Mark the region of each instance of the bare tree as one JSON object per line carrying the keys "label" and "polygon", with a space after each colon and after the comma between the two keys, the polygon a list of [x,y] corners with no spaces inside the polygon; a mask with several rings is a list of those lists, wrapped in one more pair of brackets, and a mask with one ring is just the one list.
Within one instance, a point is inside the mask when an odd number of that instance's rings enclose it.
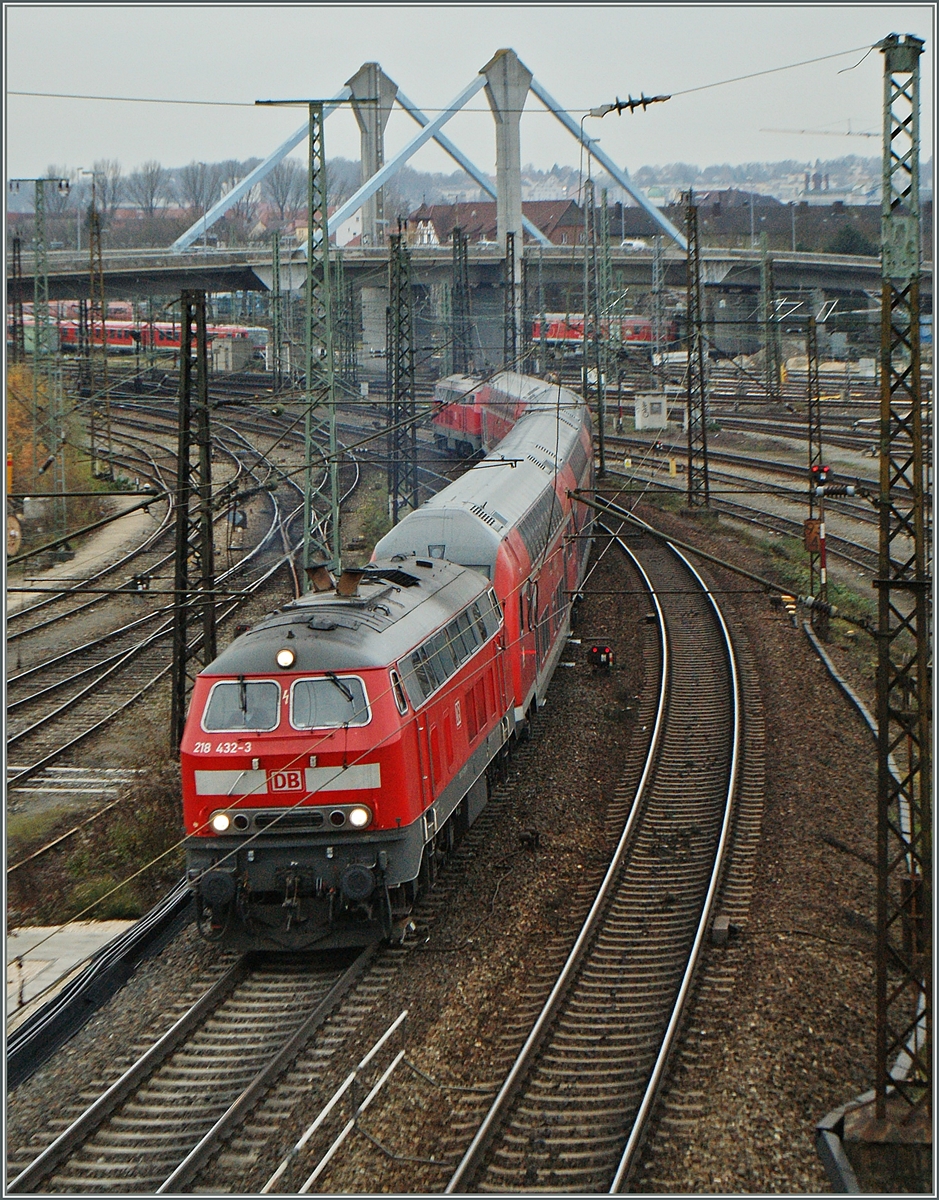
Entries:
{"label": "bare tree", "polygon": [[[257,220],[261,193],[261,184],[256,184],[230,206],[224,215],[224,226],[230,239],[245,239]],[[221,181],[220,191],[223,198],[239,184],[244,178],[261,160],[254,158],[243,162],[228,160],[222,163],[219,168]]]}
{"label": "bare tree", "polygon": [[[45,178],[54,182],[46,184],[44,188],[44,204],[46,212],[53,216],[63,215],[70,207],[71,191],[76,175],[73,170],[55,165],[51,165],[46,168]],[[70,187],[62,188],[56,185],[61,181],[67,181]]]}
{"label": "bare tree", "polygon": [[102,159],[95,162],[92,166],[96,205],[99,211],[106,220],[113,217],[125,195],[125,182],[120,163],[114,160]]}
{"label": "bare tree", "polygon": [[144,210],[152,218],[160,200],[165,198],[170,173],[156,160],[148,160],[129,176],[126,184],[128,196]]}
{"label": "bare tree", "polygon": [[188,209],[201,215],[215,202],[219,194],[220,179],[217,165],[194,161],[176,172],[176,188],[178,200]]}
{"label": "bare tree", "polygon": [[327,194],[330,207],[343,203],[357,191],[360,185],[360,164],[356,161],[348,160],[340,157],[327,160]]}
{"label": "bare tree", "polygon": [[285,222],[294,218],[305,202],[306,194],[306,172],[296,160],[285,158],[270,171],[262,182],[263,197],[277,209],[281,222]]}

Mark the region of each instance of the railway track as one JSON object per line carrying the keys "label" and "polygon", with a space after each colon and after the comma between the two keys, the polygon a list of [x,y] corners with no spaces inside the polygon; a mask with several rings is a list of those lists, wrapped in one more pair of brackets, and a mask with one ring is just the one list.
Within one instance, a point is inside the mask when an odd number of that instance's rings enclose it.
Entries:
{"label": "railway track", "polygon": [[646,765],[632,800],[614,858],[569,957],[492,1107],[487,1112],[445,1191],[524,1192],[588,1192],[620,1188],[662,1080],[700,952],[712,919],[737,785],[741,720],[737,671],[727,628],[700,578],[682,556],[659,544],[630,544],[630,551],[650,584],[661,628],[658,702]]}
{"label": "railway track", "polygon": [[31,1162],[11,1165],[10,1193],[41,1191],[52,1194],[160,1192],[177,1190],[239,1120],[254,1099],[266,1091],[329,1016],[370,963],[374,952],[371,948],[350,958],[349,953],[315,958],[264,956],[229,959],[218,979],[174,1025]]}
{"label": "railway track", "polygon": [[[7,640],[9,644],[43,631],[59,621],[85,613],[90,609],[101,605],[109,599],[105,594],[88,598],[83,595],[84,589],[100,584],[113,575],[118,575],[131,564],[155,550],[159,544],[173,529],[174,499],[171,478],[166,464],[160,464],[148,448],[139,459],[131,460],[129,456],[119,456],[123,466],[134,461],[134,466],[146,479],[156,494],[153,502],[154,506],[166,506],[165,512],[157,520],[157,527],[143,541],[108,565],[52,595],[46,595],[9,612],[7,616]],[[36,614],[41,612],[43,616],[37,619]],[[147,494],[141,491],[141,500]]]}
{"label": "railway track", "polygon": [[[624,861],[612,869],[605,926],[588,936],[590,955],[560,987],[560,1006],[548,1022],[535,1065],[520,1072],[537,1086],[516,1096],[507,1119],[495,1133],[492,1157],[479,1168],[476,1191],[603,1191],[613,1174],[628,1131],[630,1107],[639,1108],[635,1085],[625,1093],[623,1079],[642,1073],[654,1057],[651,1030],[669,1023],[660,1005],[650,1017],[653,993],[675,990],[685,954],[664,943],[667,930],[679,925],[687,945],[695,907],[704,911],[697,851],[720,838],[721,817],[674,807],[674,795],[689,792],[684,776],[713,782],[729,773],[729,745],[709,740],[710,725],[691,705],[709,702],[713,719],[734,686],[728,670],[707,701],[703,684],[712,674],[701,653],[718,635],[702,635],[708,598],[687,595],[687,578],[660,547],[630,541],[630,546],[662,592],[659,603],[667,632],[661,645],[671,675],[641,697],[640,722],[654,730],[658,704],[664,703],[660,735],[651,741],[655,765],[645,768],[646,744],[638,745],[623,788],[611,811],[623,830]],[[342,1061],[354,1062],[362,1053],[354,1038],[369,1005],[358,989],[336,1016],[350,1032],[338,1057],[329,1036],[310,1039],[291,1070],[269,1070],[262,1084],[239,1075],[240,1086],[224,1093],[250,1097],[237,1106],[202,1114],[205,1095],[222,1095],[222,1082],[213,1082],[208,1057],[200,1059],[200,1083],[172,1073],[152,1076],[158,1083],[143,1101],[129,1097],[110,1125],[101,1125],[101,1107],[69,1136],[81,1140],[70,1148],[63,1132],[43,1159],[27,1165],[23,1151],[11,1165],[15,1178],[10,1191],[115,1192],[241,1191],[242,1173],[279,1160],[306,1124],[294,1113],[310,1106],[312,1079],[320,1105],[343,1075]],[[451,1141],[432,1169],[440,1187],[464,1153],[485,1114],[485,1097],[498,1089],[479,1081],[471,1089],[458,1089]],[[505,1031],[517,1050],[538,1019],[538,1011],[576,935],[564,933],[530,985],[539,1002],[514,1014]],[[394,984],[400,965],[411,957],[407,948],[380,952],[366,978],[374,995],[383,994],[385,1013],[398,998]],[[489,823],[497,820],[514,793],[509,785],[503,798],[498,791],[454,859],[479,854]],[[449,870],[415,913],[417,927],[446,909],[455,877]],[[297,1188],[325,1150],[309,1151],[290,1169]],[[272,1023],[244,1013],[227,1023],[252,1027],[259,1038]],[[599,1098],[614,1083],[620,1108],[612,1117]],[[205,1049],[234,1070],[240,1051]],[[511,772],[515,776],[534,746],[527,745]],[[674,676],[683,659],[692,660],[685,679]],[[671,726],[672,707],[684,717],[682,727]],[[580,1081],[589,1095],[589,1109],[580,1105]],[[187,1041],[179,1053],[191,1062],[193,1042]],[[592,904],[589,894],[573,906],[583,912]],[[613,1140],[603,1138],[603,1121],[615,1128]],[[645,627],[653,647],[659,642],[651,626]]]}
{"label": "railway track", "polygon": [[[167,675],[170,669],[166,640],[172,632],[172,604],[143,592],[139,598],[151,609],[128,622],[126,608],[118,609],[119,624],[67,651],[44,656],[8,678],[8,710],[16,714],[7,742],[28,765],[10,780],[13,791],[119,715]],[[244,553],[232,567],[217,576],[223,589],[247,571],[247,592],[258,591],[294,549],[293,543],[280,550],[277,544],[286,523],[295,518],[299,504],[285,515],[275,496],[271,496],[269,517],[256,545]],[[222,596],[217,603],[217,619],[223,619],[238,608],[239,600]],[[73,618],[74,613],[68,609],[41,621],[44,642],[51,622]],[[254,470],[233,454],[235,480]],[[154,564],[170,562],[158,551],[147,550]],[[263,468],[265,459],[257,454],[258,464]],[[270,479],[270,470],[261,472]]]}

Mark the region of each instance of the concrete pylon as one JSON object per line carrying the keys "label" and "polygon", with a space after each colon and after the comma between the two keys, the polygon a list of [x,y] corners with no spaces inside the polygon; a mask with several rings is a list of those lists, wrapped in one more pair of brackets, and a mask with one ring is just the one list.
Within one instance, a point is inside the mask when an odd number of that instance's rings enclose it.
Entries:
{"label": "concrete pylon", "polygon": [[[384,164],[384,132],[397,92],[397,85],[385,74],[378,63],[365,63],[346,84],[352,91],[353,108],[360,130],[361,183],[365,184]],[[386,239],[383,206],[383,193],[380,189],[363,203],[361,211],[362,246],[382,246]]]}
{"label": "concrete pylon", "polygon": [[519,131],[520,117],[526,100],[533,74],[522,64],[512,49],[501,49],[480,72],[486,79],[486,92],[496,125],[497,225],[499,243],[504,247],[507,232],[515,233],[516,251],[515,278],[518,283],[523,236],[521,186],[520,139]]}

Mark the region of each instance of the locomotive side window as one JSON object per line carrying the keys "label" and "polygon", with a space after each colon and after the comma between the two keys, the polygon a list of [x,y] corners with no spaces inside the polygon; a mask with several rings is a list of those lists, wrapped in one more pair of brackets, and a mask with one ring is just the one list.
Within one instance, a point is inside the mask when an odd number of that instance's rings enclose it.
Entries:
{"label": "locomotive side window", "polygon": [[492,590],[476,600],[444,629],[437,632],[398,664],[404,687],[413,706],[417,708],[439,687],[498,630],[502,615]]}
{"label": "locomotive side window", "polygon": [[450,647],[448,632],[443,630],[435,634],[429,643],[431,659],[439,682],[444,682],[454,671],[457,665]]}
{"label": "locomotive side window", "polygon": [[367,724],[371,720],[364,686],[357,677],[333,675],[322,678],[295,681],[292,688],[290,720],[293,727],[299,729],[332,728],[348,725],[359,726]]}
{"label": "locomotive side window", "polygon": [[396,704],[401,715],[407,714],[407,702],[399,675],[396,671],[392,670],[390,674],[394,697]]}
{"label": "locomotive side window", "polygon": [[425,647],[421,647],[411,655],[412,675],[418,687],[418,697],[416,703],[419,703],[433,692],[442,680],[438,680],[432,663]]}
{"label": "locomotive side window", "polygon": [[447,626],[447,631],[450,647],[458,663],[462,663],[473,654],[478,644],[474,636],[474,629],[466,612],[464,612]]}
{"label": "locomotive side window", "polygon": [[277,683],[270,681],[222,681],[214,685],[202,720],[202,728],[207,732],[231,732],[249,730],[257,732],[274,730],[279,722],[279,707],[280,689]]}

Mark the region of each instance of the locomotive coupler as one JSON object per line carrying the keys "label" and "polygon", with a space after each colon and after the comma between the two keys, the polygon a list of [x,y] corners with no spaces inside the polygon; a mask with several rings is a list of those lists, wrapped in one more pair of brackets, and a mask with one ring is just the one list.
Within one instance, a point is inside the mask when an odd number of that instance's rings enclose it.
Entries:
{"label": "locomotive coupler", "polygon": [[289,872],[286,877],[285,884],[285,893],[282,907],[295,909],[299,907],[299,898],[298,894],[300,881],[299,875],[293,872]]}

